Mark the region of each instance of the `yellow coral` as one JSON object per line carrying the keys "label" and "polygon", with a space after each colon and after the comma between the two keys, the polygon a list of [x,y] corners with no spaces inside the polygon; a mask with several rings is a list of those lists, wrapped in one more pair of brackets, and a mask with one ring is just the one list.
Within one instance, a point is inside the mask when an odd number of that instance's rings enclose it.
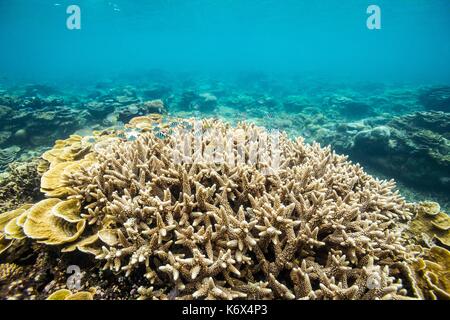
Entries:
{"label": "yellow coral", "polygon": [[129,124],[125,125],[130,128],[135,128],[143,130],[148,130],[152,129],[152,125],[156,123],[161,123],[163,117],[159,114],[151,114],[149,115],[136,117],[130,120]]}
{"label": "yellow coral", "polygon": [[432,239],[436,239],[440,244],[450,247],[450,218],[445,212],[439,212],[440,209],[438,204],[430,202],[424,202],[419,204],[416,215],[409,225],[408,229],[416,238],[425,240],[424,237],[428,237]]}
{"label": "yellow coral", "polygon": [[441,299],[450,300],[450,252],[444,248],[437,246],[433,246],[422,259],[421,257],[412,265],[415,272],[415,276],[417,283],[423,294],[424,298],[436,300],[437,299]]}
{"label": "yellow coral", "polygon": [[6,251],[13,243],[15,239],[22,239],[26,237],[23,233],[22,229],[20,224],[24,222],[24,216],[26,212],[32,205],[30,204],[26,204],[16,209],[6,212],[0,215],[0,254]]}
{"label": "yellow coral", "polygon": [[95,290],[93,288],[89,291],[81,291],[76,293],[72,293],[70,290],[66,289],[60,289],[50,295],[46,300],[93,300],[93,295],[95,294]]}
{"label": "yellow coral", "polygon": [[[20,208],[13,210],[0,214],[0,231],[3,231],[5,227],[11,220],[16,218],[22,214],[25,210],[25,208],[24,207],[20,207]],[[27,210],[29,207],[28,205]]]}
{"label": "yellow coral", "polygon": [[94,255],[98,255],[100,253],[100,249],[92,245],[97,242],[98,238],[98,234],[93,234],[93,235],[83,238],[72,244],[71,244],[60,251],[65,252],[72,252],[78,249],[80,251],[85,253],[89,253]]}
{"label": "yellow coral", "polygon": [[63,300],[72,294],[70,290],[66,289],[61,289],[56,291],[49,296],[48,296],[46,300]]}
{"label": "yellow coral", "polygon": [[52,198],[50,199],[43,200],[29,209],[26,221],[23,226],[24,233],[29,237],[43,243],[50,245],[57,245],[74,241],[79,238],[84,230],[86,222],[84,219],[73,220],[74,212],[79,205],[75,205],[70,199],[72,213],[69,220],[57,209],[63,207],[70,207],[70,205],[63,202],[59,199]]}
{"label": "yellow coral", "polygon": [[50,150],[45,152],[41,157],[49,162],[51,167],[60,163],[65,162],[77,160],[83,158],[89,151],[91,145],[83,145],[82,141],[82,137],[78,135],[71,135],[68,139],[64,140],[56,140],[54,147]]}
{"label": "yellow coral", "polygon": [[433,215],[437,215],[441,210],[440,211],[440,206],[438,203],[430,201],[424,201],[419,204],[419,206],[418,210],[425,214],[433,216]]}
{"label": "yellow coral", "polygon": [[77,161],[62,162],[55,165],[42,175],[41,182],[41,191],[48,197],[62,197],[67,195],[68,191],[66,187],[67,183],[67,176],[81,170],[86,167],[91,165],[95,162],[90,158]]}
{"label": "yellow coral", "polygon": [[14,277],[20,273],[22,272],[23,268],[20,266],[16,264],[12,263],[2,263],[4,264],[0,264],[0,282],[3,281],[7,281]]}
{"label": "yellow coral", "polygon": [[0,232],[0,254],[1,254],[7,250],[12,245],[12,241],[8,239],[5,238],[4,234],[1,234]]}

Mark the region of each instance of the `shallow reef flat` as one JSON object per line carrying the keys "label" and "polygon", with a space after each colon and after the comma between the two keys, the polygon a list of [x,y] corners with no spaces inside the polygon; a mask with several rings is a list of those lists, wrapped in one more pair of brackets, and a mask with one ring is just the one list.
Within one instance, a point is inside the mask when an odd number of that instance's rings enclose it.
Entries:
{"label": "shallow reef flat", "polygon": [[275,78],[248,75],[228,81],[197,77],[108,81],[80,87],[69,86],[59,89],[46,85],[19,85],[0,92],[0,298],[68,300],[96,299],[450,299],[449,260],[450,231],[449,204],[449,139],[447,86],[406,86],[366,83],[349,85]]}

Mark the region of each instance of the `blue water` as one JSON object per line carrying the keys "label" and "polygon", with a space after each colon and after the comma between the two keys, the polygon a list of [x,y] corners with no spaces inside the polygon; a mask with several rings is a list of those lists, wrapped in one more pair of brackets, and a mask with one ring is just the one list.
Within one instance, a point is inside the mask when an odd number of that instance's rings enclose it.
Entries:
{"label": "blue water", "polygon": [[[329,0],[315,1],[293,0],[59,0],[0,0],[0,172],[16,161],[25,161],[40,155],[58,139],[64,139],[75,132],[80,134],[128,122],[134,116],[155,112],[146,108],[146,102],[159,98],[164,105],[163,113],[185,117],[216,117],[234,123],[244,120],[274,129],[281,129],[293,136],[301,135],[309,142],[318,141],[348,155],[352,161],[361,163],[367,171],[384,179],[393,178],[413,189],[401,189],[412,200],[435,199],[450,211],[449,142],[450,80],[450,0]],[[81,11],[81,30],[68,30],[66,22],[70,15],[66,11],[69,5],[77,5]],[[366,26],[369,5],[377,5],[381,11],[381,30],[371,30]],[[370,154],[353,147],[359,138],[363,146],[372,143]],[[213,96],[213,101],[205,101],[204,95]]]}
{"label": "blue water", "polygon": [[[0,72],[3,77],[41,81],[52,79],[76,80],[156,69],[176,71],[238,72],[242,71],[293,72],[312,74],[330,78],[389,81],[450,82],[450,0],[386,0],[312,1],[290,0],[153,0],[149,1],[55,0],[0,0]],[[67,30],[66,25],[66,7],[76,3],[81,9],[81,30]],[[367,6],[376,3],[381,9],[381,30],[369,30],[366,26]]]}

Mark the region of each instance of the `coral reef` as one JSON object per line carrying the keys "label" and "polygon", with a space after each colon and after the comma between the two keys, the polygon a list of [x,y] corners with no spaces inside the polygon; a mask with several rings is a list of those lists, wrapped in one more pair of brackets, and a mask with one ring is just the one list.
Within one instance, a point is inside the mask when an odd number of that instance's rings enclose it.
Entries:
{"label": "coral reef", "polygon": [[[50,198],[35,204],[23,214],[23,234],[47,245],[70,243],[61,251],[90,253],[103,262],[103,269],[128,276],[142,272],[151,287],[143,286],[138,290],[141,297],[160,298],[220,298],[347,299],[406,298],[414,295],[404,288],[391,266],[406,260],[408,255],[401,236],[404,225],[412,215],[412,207],[393,190],[394,182],[378,181],[328,148],[304,144],[302,139],[289,140],[285,134],[280,135],[280,171],[275,174],[263,174],[272,164],[265,161],[255,163],[251,161],[252,136],[265,136],[264,129],[248,124],[241,124],[235,128],[216,120],[203,120],[200,124],[191,120],[169,124],[193,144],[200,136],[201,151],[217,145],[218,141],[226,142],[225,136],[234,137],[231,144],[215,155],[215,159],[241,155],[244,162],[235,167],[229,162],[225,163],[206,161],[193,151],[179,164],[173,157],[181,156],[177,144],[183,137],[176,135],[158,137],[153,128],[154,118],[141,117],[130,122],[131,127],[140,127],[141,132],[133,139],[104,137],[93,143],[92,151],[77,161],[71,156],[58,163],[47,153],[44,157],[52,161],[42,180],[43,189]],[[46,175],[54,178],[50,189]],[[63,172],[48,174],[61,166]],[[236,140],[244,142],[242,151]],[[158,294],[154,297],[152,286]]]}
{"label": "coral reef", "polygon": [[432,87],[425,90],[419,95],[418,99],[421,104],[428,110],[450,112],[450,86],[439,86],[437,87]]}
{"label": "coral reef", "polygon": [[394,118],[389,121],[356,123],[342,125],[335,130],[327,130],[318,140],[323,143],[330,144],[338,151],[350,155],[353,159],[361,161],[387,174],[412,185],[418,185],[448,193],[450,189],[450,139],[449,133],[450,114],[441,112],[417,112],[412,114]]}
{"label": "coral reef", "polygon": [[441,212],[439,204],[432,202],[423,202],[418,205],[417,213],[416,215],[409,225],[408,232],[412,233],[412,236],[416,238],[417,242],[432,246],[436,244],[449,248],[450,248],[450,218],[447,213]]}
{"label": "coral reef", "polygon": [[3,212],[16,208],[20,205],[34,202],[42,197],[39,191],[40,185],[40,175],[38,172],[38,166],[41,160],[35,159],[28,162],[14,162],[8,165],[8,169],[0,174],[0,211]]}
{"label": "coral reef", "polygon": [[0,170],[5,168],[7,165],[15,160],[18,153],[20,152],[21,148],[15,145],[4,149],[0,149]]}
{"label": "coral reef", "polygon": [[427,249],[424,255],[415,262],[413,264],[414,273],[412,275],[417,282],[417,287],[419,288],[420,296],[425,299],[438,300],[450,300],[450,251],[444,248],[438,246],[434,246],[429,249]]}
{"label": "coral reef", "polygon": [[[148,80],[130,85],[109,81],[98,84],[88,90],[60,91],[44,85],[26,86],[0,92],[0,183],[0,297],[11,299],[199,299],[448,299],[449,219],[437,203],[429,202],[416,205],[405,201],[397,191],[393,181],[381,181],[367,174],[363,168],[331,150],[310,142],[316,140],[372,168],[416,187],[449,192],[449,113],[425,110],[447,111],[447,88],[394,87],[365,84],[355,87],[319,83],[306,86],[293,80],[290,86],[266,77],[249,75],[235,83],[189,78]],[[82,265],[84,279],[77,293],[68,288],[66,267],[73,264]],[[280,153],[257,148],[276,136]],[[205,116],[226,120],[234,126],[214,119],[193,120]],[[286,130],[278,137],[276,129]]]}

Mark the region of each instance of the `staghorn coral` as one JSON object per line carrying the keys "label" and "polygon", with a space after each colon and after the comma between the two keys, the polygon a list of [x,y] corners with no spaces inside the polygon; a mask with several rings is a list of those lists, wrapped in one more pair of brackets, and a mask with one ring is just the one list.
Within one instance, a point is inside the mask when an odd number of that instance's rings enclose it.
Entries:
{"label": "staghorn coral", "polygon": [[[89,225],[79,241],[67,246],[66,251],[83,248],[105,262],[104,268],[129,275],[141,270],[160,297],[189,298],[254,298],[351,299],[402,298],[409,294],[390,272],[389,265],[407,258],[401,237],[402,223],[410,220],[411,208],[393,189],[395,183],[375,180],[358,166],[349,163],[346,158],[316,144],[306,146],[301,139],[290,141],[284,134],[280,138],[282,164],[276,174],[264,175],[267,163],[254,163],[249,159],[251,144],[243,149],[244,164],[238,166],[197,160],[194,151],[191,158],[180,164],[172,159],[177,154],[177,135],[159,139],[149,130],[142,133],[133,141],[114,139],[99,153],[94,151],[93,163],[68,174],[65,183],[70,199],[82,202],[81,215]],[[253,133],[264,134],[264,129],[244,124],[234,128],[217,121],[204,120],[201,129],[214,128],[224,142],[226,135],[249,142]],[[201,138],[201,150],[207,150],[214,142],[213,135],[204,134]],[[233,144],[219,158],[240,154],[239,144]],[[197,138],[193,122],[185,132],[192,143]],[[152,297],[153,288],[139,290]]]}
{"label": "staghorn coral", "polygon": [[[41,186],[49,199],[42,201],[6,222],[16,220],[14,232],[51,246],[58,245],[62,252],[79,251],[90,254],[102,263],[104,269],[129,277],[143,277],[145,283],[136,291],[140,299],[394,299],[423,298],[419,287],[424,285],[412,275],[409,258],[414,254],[401,235],[415,208],[409,204],[395,191],[393,181],[379,181],[328,148],[305,144],[301,138],[291,141],[283,134],[279,136],[279,150],[251,152],[267,133],[264,129],[243,123],[234,128],[217,120],[206,119],[201,122],[189,120],[167,122],[159,116],[134,118],[127,127],[135,133],[131,140],[120,131],[94,134],[92,138],[71,137],[65,142],[58,142],[53,150],[43,155],[49,162],[49,169],[42,177]],[[174,131],[172,135],[161,135],[154,127],[155,123]],[[180,150],[180,141],[188,141]],[[428,208],[437,209],[431,203]]]}

